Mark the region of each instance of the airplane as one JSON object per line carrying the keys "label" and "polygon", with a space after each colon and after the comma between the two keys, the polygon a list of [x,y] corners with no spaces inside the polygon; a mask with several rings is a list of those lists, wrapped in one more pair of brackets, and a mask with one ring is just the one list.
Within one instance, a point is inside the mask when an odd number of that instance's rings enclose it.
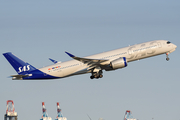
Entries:
{"label": "airplane", "polygon": [[90,79],[91,78],[92,79],[97,78],[95,79],[102,78],[103,76],[103,70],[107,71],[111,71],[127,67],[128,63],[134,61],[142,59],[159,55],[164,54],[166,54],[166,60],[169,61],[169,54],[175,51],[177,47],[176,45],[171,43],[170,41],[164,40],[156,40],[148,42],[147,42],[126,47],[93,55],[85,57],[78,57],[68,52],[64,52],[69,56],[74,59],[69,61],[63,62],[59,62],[55,60],[51,59],[50,59],[54,64],[49,66],[38,69],[37,69],[31,65],[29,63],[25,62],[14,55],[10,52],[5,53],[3,54],[4,56],[9,62],[16,71],[19,74],[15,75],[11,75],[13,81],[14,80],[19,80],[48,79],[53,79],[69,77],[70,76],[83,74],[87,73],[91,73]]}

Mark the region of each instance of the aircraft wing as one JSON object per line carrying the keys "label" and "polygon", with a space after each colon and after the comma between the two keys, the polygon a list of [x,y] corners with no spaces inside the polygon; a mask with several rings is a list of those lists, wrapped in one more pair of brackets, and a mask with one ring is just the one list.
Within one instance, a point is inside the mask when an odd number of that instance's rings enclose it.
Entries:
{"label": "aircraft wing", "polygon": [[102,64],[109,61],[110,60],[98,59],[93,59],[85,58],[77,57],[67,52],[64,52],[74,59],[79,61],[83,63],[88,65],[90,68],[94,67],[98,67],[105,64]]}

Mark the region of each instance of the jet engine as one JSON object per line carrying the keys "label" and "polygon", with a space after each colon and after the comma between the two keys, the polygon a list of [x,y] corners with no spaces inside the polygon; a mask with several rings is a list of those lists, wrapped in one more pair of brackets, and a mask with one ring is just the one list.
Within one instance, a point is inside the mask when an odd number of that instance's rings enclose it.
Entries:
{"label": "jet engine", "polygon": [[121,68],[123,68],[127,66],[127,62],[126,57],[123,57],[119,58],[110,62],[110,65],[105,69],[106,71],[115,70]]}

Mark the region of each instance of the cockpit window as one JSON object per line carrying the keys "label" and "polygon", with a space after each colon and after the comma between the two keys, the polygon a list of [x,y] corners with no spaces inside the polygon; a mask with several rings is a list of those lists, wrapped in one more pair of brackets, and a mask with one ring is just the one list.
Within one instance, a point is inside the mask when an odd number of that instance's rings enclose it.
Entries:
{"label": "cockpit window", "polygon": [[170,44],[172,42],[168,41],[167,44]]}

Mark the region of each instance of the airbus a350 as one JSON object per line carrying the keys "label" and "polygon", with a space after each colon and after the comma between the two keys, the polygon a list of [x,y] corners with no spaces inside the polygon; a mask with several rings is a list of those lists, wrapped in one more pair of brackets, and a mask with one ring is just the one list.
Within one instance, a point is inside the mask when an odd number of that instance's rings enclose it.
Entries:
{"label": "airbus a350", "polygon": [[97,78],[95,79],[102,78],[103,76],[103,70],[107,71],[111,71],[127,67],[128,63],[134,61],[142,59],[159,55],[164,54],[166,54],[166,59],[168,62],[169,58],[169,54],[175,51],[177,47],[176,45],[166,40],[154,40],[156,41],[152,41],[134,45],[102,53],[89,56],[85,57],[78,57],[68,52],[66,52],[73,60],[68,61],[64,62],[57,62],[56,60],[50,59],[54,64],[49,66],[38,69],[37,69],[31,65],[29,63],[25,62],[14,55],[10,52],[2,54],[5,56],[5,57],[16,71],[19,74],[15,75],[11,75],[11,76],[13,80],[44,79],[50,79],[63,78],[75,75],[85,74],[86,73],[91,73],[90,78],[92,79]]}

